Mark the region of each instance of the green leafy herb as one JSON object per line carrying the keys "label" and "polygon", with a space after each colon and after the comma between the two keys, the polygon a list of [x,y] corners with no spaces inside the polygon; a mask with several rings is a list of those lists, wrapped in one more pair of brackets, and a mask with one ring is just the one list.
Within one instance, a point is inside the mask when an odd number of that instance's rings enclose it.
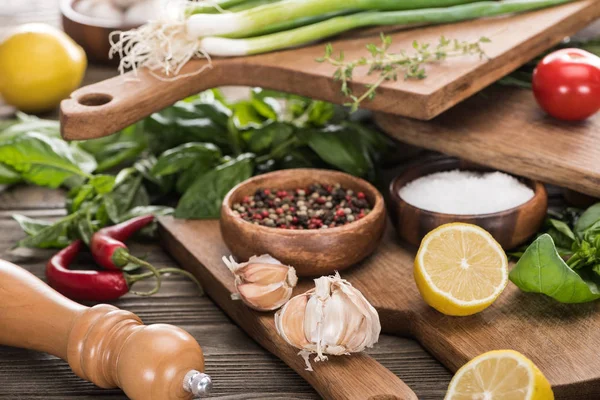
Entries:
{"label": "green leafy herb", "polygon": [[17,246],[21,247],[44,248],[61,248],[67,245],[70,241],[68,238],[68,232],[80,217],[80,213],[73,213],[55,223],[36,230],[33,234],[18,242]]}
{"label": "green leafy herb", "polygon": [[28,132],[13,137],[0,143],[0,159],[19,173],[26,181],[38,185],[56,188],[72,177],[80,177],[87,178],[96,165],[93,157],[61,140],[52,138],[37,132]]}
{"label": "green leafy herb", "polygon": [[[487,37],[481,37],[478,41],[472,42],[449,40],[442,36],[436,46],[413,42],[413,53],[411,54],[404,50],[398,53],[393,53],[389,51],[392,44],[392,37],[381,33],[381,46],[373,44],[368,44],[367,49],[371,57],[362,57],[357,60],[346,61],[342,51],[336,58],[333,54],[334,50],[331,44],[327,44],[324,57],[317,59],[318,62],[327,62],[337,68],[334,74],[334,79],[342,83],[341,92],[353,101],[347,105],[351,106],[352,111],[356,111],[364,100],[371,100],[375,97],[377,88],[387,81],[396,81],[400,77],[407,79],[425,79],[427,75],[424,65],[445,60],[452,57],[471,55],[486,56],[480,44],[491,42]],[[350,87],[356,67],[368,67],[368,75],[375,73],[379,75],[375,83],[367,85],[367,89],[361,96],[355,96]]]}
{"label": "green leafy herb", "polygon": [[596,282],[587,274],[579,274],[569,267],[557,252],[552,239],[549,234],[544,234],[535,240],[528,248],[510,273],[510,280],[518,286],[522,291],[545,294],[562,303],[579,303],[592,301],[600,298],[600,290]]}
{"label": "green leafy herb", "polygon": [[254,155],[248,154],[243,154],[232,160],[219,166],[199,177],[186,192],[181,199],[176,209],[175,214],[177,218],[219,218],[221,204],[224,197],[233,187],[252,176]]}
{"label": "green leafy herb", "polygon": [[222,156],[220,149],[212,143],[197,143],[193,142],[178,146],[163,153],[158,159],[151,172],[156,176],[161,176],[170,175],[181,172],[193,167],[198,167],[200,163],[209,166],[215,165]]}

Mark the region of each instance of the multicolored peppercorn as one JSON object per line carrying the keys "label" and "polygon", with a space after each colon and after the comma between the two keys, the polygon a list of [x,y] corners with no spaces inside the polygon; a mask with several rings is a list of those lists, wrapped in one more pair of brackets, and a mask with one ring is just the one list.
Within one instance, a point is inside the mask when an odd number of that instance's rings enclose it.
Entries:
{"label": "multicolored peppercorn", "polygon": [[233,205],[233,213],[246,221],[259,225],[284,229],[326,229],[345,225],[365,217],[372,210],[364,192],[356,192],[343,188],[340,184],[330,185],[313,184],[306,188],[300,188],[293,190],[265,189],[258,189],[253,196],[245,196],[241,202]]}

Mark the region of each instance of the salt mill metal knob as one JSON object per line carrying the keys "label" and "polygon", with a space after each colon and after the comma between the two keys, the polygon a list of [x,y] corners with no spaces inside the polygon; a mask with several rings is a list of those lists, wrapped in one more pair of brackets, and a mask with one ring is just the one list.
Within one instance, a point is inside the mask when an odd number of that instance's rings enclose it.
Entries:
{"label": "salt mill metal knob", "polygon": [[191,393],[196,398],[201,398],[205,397],[209,395],[212,389],[212,380],[209,375],[203,373],[195,370],[190,370],[186,375],[184,379],[184,388],[187,392]]}
{"label": "salt mill metal knob", "polygon": [[131,400],[190,400],[194,397],[205,397],[213,384],[210,377],[204,373],[204,359],[202,350],[197,342],[189,333],[173,325],[159,324],[145,326],[136,315],[109,305],[99,305],[89,308],[76,303],[62,296],[26,270],[0,259],[0,344],[50,353],[67,361],[75,374],[103,388],[120,387]]}

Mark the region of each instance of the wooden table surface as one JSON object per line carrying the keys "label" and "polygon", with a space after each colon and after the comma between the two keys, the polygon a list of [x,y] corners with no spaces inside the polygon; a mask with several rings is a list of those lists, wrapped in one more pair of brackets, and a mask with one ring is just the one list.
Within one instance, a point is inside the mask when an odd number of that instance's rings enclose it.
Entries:
{"label": "wooden table surface", "polygon": [[[189,331],[198,341],[205,351],[207,372],[211,374],[215,383],[213,395],[214,399],[315,399],[320,398],[307,383],[278,359],[258,346],[244,333],[208,298],[198,296],[192,283],[178,277],[169,277],[159,294],[149,299],[128,295],[113,304],[139,315],[145,323],[168,323],[177,325]],[[76,377],[65,362],[50,355],[0,346],[0,399],[9,399],[118,400],[127,398],[118,390],[103,390]],[[43,279],[44,264],[53,251],[10,250],[12,246],[24,235],[11,215],[15,213],[52,220],[64,215],[64,193],[60,191],[23,186],[0,188],[0,257],[22,266]],[[408,384],[422,400],[442,399],[451,377],[450,372],[432,357],[415,341],[382,334],[379,344],[368,352]],[[0,0],[0,37],[4,28],[14,24],[36,21],[58,25],[58,0]],[[147,254],[149,261],[159,267],[169,267],[177,265],[156,243],[137,243],[132,246],[134,254]],[[90,66],[84,84],[107,78],[115,73],[113,68]],[[146,290],[151,286],[142,282],[138,290]]]}
{"label": "wooden table surface", "polygon": [[[258,346],[235,325],[209,298],[197,296],[193,283],[172,276],[164,284],[160,293],[150,299],[128,295],[114,304],[139,315],[145,323],[168,323],[177,325],[189,331],[198,341],[205,351],[207,371],[215,381],[214,399],[319,399],[318,395],[305,381],[278,359]],[[118,400],[127,398],[118,390],[103,390],[76,377],[65,362],[50,355],[0,346],[0,399],[49,399],[80,400],[89,399]],[[51,220],[64,214],[64,192],[32,187],[18,186],[0,190],[0,258],[16,263],[43,279],[45,263],[53,251],[9,250],[24,235],[11,217],[14,213]],[[442,399],[452,374],[413,340],[383,335],[375,348],[368,352],[406,382],[421,399]],[[36,21],[58,25],[58,0],[0,0],[0,37],[4,28],[10,25]],[[148,254],[148,260],[158,267],[176,266],[174,262],[156,243],[132,245],[134,254]],[[115,73],[113,68],[90,66],[84,84],[104,79]],[[141,283],[138,290],[146,290]]]}

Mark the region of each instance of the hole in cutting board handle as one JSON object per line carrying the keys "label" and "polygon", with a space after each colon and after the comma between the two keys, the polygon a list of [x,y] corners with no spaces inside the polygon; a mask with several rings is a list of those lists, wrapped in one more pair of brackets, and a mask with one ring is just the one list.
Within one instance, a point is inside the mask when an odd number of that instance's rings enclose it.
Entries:
{"label": "hole in cutting board handle", "polygon": [[89,93],[77,98],[78,103],[87,106],[92,106],[92,107],[104,105],[112,101],[113,97],[109,94],[97,93]]}

